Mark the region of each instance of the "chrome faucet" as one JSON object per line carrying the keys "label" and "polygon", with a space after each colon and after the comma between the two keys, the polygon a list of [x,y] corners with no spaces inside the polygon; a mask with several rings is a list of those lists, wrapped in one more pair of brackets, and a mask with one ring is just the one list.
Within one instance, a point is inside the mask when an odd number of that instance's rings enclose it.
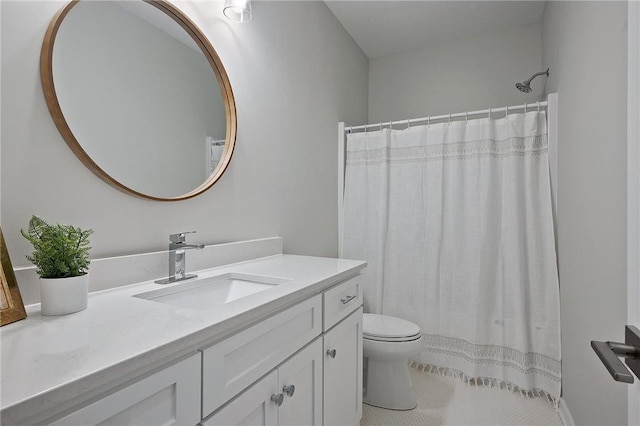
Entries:
{"label": "chrome faucet", "polygon": [[200,249],[204,248],[204,245],[200,245],[186,244],[185,241],[186,234],[197,232],[192,230],[191,232],[184,232],[176,234],[171,234],[169,237],[170,241],[169,248],[169,274],[168,278],[154,281],[155,283],[162,284],[172,283],[197,277],[197,275],[191,274],[186,274],[185,266],[186,250],[191,249]]}

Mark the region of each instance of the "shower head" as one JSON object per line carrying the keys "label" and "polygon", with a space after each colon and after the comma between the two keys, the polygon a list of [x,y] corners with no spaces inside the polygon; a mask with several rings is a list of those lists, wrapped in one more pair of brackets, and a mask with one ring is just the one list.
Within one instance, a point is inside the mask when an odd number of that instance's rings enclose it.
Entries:
{"label": "shower head", "polygon": [[549,69],[545,70],[547,71],[539,72],[533,75],[527,80],[521,83],[516,83],[515,86],[517,89],[524,93],[530,93],[532,90],[530,86],[531,81],[536,77],[540,75],[544,75],[549,76]]}

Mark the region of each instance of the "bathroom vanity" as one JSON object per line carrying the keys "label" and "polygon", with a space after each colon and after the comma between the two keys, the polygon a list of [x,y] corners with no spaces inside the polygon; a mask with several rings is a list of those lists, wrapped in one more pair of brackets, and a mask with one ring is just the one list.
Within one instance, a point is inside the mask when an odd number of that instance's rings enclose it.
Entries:
{"label": "bathroom vanity", "polygon": [[[162,286],[149,281],[90,294],[88,310],[76,314],[59,317],[45,317],[33,312],[27,320],[2,328],[2,425],[25,424],[86,425],[94,424],[141,425],[221,425],[244,424],[283,425],[356,425],[360,422],[362,401],[362,288],[359,273],[366,262],[348,260],[286,255],[276,255],[197,272],[199,279]],[[211,288],[224,289],[216,294]]]}

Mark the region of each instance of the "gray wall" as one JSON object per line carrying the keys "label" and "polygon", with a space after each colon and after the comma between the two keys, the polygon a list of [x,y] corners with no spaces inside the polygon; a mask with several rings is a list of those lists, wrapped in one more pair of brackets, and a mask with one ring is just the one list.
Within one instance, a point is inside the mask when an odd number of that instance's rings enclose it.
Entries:
{"label": "gray wall", "polygon": [[370,60],[369,83],[369,123],[443,114],[537,101],[542,99],[544,78],[534,80],[531,93],[527,94],[518,91],[514,86],[516,82],[526,80],[534,73],[542,70],[542,41],[540,24],[535,24],[508,31],[435,45],[419,50]]}
{"label": "gray wall", "polygon": [[134,198],[108,186],[86,169],[67,147],[54,126],[43,98],[38,68],[40,49],[46,27],[63,2],[1,1],[2,150],[1,181],[2,228],[15,266],[28,265],[24,257],[31,247],[18,233],[27,223],[31,214],[40,214],[54,221],[94,229],[92,258],[164,249],[168,243],[168,234],[178,231],[199,230],[192,242],[213,243],[280,235],[284,238],[284,252],[311,255],[333,256],[337,255],[337,123],[341,120],[352,123],[366,122],[368,60],[322,2],[253,2],[254,20],[248,25],[233,24],[222,17],[222,2],[175,2],[209,37],[225,65],[236,98],[238,118],[238,140],[230,167],[220,181],[200,197],[180,202],[155,202]]}
{"label": "gray wall", "polygon": [[626,28],[627,6],[625,2],[547,2],[543,23],[543,66],[552,69],[546,90],[559,93],[558,192],[558,248],[560,279],[563,366],[563,397],[577,424],[610,425],[627,424],[627,386],[613,381],[590,347],[590,339],[624,341],[624,326],[626,319],[626,133],[627,32]]}

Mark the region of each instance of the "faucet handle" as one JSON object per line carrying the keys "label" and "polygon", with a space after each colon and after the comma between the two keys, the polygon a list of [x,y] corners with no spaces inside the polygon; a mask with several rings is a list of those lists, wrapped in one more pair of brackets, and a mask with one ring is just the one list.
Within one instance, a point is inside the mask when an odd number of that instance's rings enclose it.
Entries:
{"label": "faucet handle", "polygon": [[185,231],[187,232],[183,232],[175,234],[170,234],[169,236],[170,242],[177,243],[181,243],[185,242],[186,234],[196,233],[196,231]]}

